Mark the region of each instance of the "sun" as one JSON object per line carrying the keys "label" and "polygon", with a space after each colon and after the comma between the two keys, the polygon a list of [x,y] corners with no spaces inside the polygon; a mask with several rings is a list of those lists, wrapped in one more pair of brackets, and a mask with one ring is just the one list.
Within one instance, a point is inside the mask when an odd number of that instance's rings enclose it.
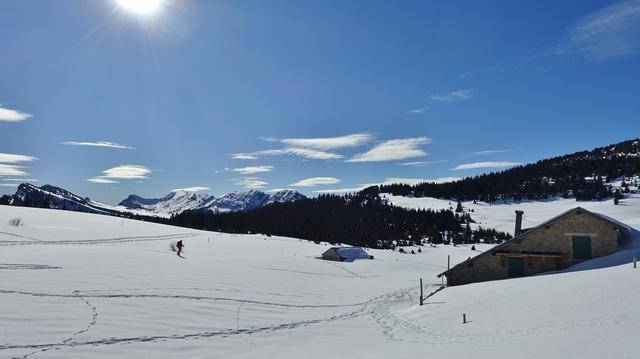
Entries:
{"label": "sun", "polygon": [[149,15],[155,12],[162,4],[164,0],[117,0],[120,6],[129,11],[135,14],[140,15]]}

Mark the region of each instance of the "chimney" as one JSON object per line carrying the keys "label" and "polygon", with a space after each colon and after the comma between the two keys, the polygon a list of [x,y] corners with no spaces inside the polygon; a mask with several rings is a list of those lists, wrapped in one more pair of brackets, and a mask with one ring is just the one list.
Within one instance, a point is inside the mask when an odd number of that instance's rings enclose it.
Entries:
{"label": "chimney", "polygon": [[514,237],[519,235],[521,233],[522,227],[522,220],[524,212],[525,211],[517,210],[514,212],[516,213],[516,217],[515,228]]}

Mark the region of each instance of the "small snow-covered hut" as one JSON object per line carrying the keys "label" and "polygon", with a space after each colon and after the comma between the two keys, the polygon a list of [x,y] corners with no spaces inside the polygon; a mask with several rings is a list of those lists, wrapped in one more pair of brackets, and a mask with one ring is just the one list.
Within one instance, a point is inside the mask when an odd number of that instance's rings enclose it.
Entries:
{"label": "small snow-covered hut", "polygon": [[333,247],[325,251],[322,255],[322,259],[327,260],[347,262],[352,262],[357,259],[373,259],[373,256],[371,256],[365,251],[360,247]]}

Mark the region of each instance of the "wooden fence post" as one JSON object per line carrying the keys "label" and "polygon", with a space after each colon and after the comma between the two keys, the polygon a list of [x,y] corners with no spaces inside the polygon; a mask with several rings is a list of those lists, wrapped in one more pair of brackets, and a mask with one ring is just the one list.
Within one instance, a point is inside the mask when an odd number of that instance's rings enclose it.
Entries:
{"label": "wooden fence post", "polygon": [[466,313],[463,313],[463,324],[466,324],[467,322],[466,317]]}
{"label": "wooden fence post", "polygon": [[424,303],[423,290],[423,282],[421,277],[420,280],[420,305],[421,307]]}
{"label": "wooden fence post", "polygon": [[635,256],[633,259],[633,268],[637,268],[637,259]]}

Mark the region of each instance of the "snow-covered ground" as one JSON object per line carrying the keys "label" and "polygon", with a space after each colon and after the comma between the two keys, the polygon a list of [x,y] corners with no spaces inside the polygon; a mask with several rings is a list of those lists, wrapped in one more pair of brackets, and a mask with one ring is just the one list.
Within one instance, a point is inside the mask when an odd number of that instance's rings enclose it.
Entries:
{"label": "snow-covered ground", "polygon": [[[376,259],[342,263],[316,259],[329,246],[290,238],[224,234],[198,231],[98,215],[62,211],[0,206],[0,358],[41,358],[214,358],[389,358],[441,357],[448,358],[636,358],[640,348],[637,338],[640,309],[635,303],[640,295],[640,270],[627,265],[595,270],[468,285],[446,289],[429,298],[424,306],[418,307],[418,278],[424,278],[427,293],[436,289],[441,282],[434,276],[445,269],[448,254],[454,264],[474,254],[468,246],[425,247],[422,254],[412,255],[389,251],[369,250]],[[184,260],[168,250],[170,242],[180,239],[186,243]],[[17,228],[6,223],[19,216],[25,223]],[[462,325],[462,313],[467,313],[470,323]]]}
{"label": "snow-covered ground", "polygon": [[[534,227],[563,212],[579,206],[593,212],[604,214],[623,222],[636,228],[640,228],[640,194],[632,194],[620,201],[620,205],[614,205],[613,200],[599,201],[577,201],[573,199],[556,198],[544,201],[524,201],[518,202],[508,201],[492,203],[478,202],[474,204],[473,201],[462,202],[465,212],[469,212],[472,218],[479,225],[484,227],[493,228],[513,234],[515,227],[515,210],[524,210],[523,223],[523,228]],[[455,209],[457,202],[427,197],[419,198],[396,196],[389,194],[381,194],[382,197],[388,199],[393,205],[409,208]]]}

